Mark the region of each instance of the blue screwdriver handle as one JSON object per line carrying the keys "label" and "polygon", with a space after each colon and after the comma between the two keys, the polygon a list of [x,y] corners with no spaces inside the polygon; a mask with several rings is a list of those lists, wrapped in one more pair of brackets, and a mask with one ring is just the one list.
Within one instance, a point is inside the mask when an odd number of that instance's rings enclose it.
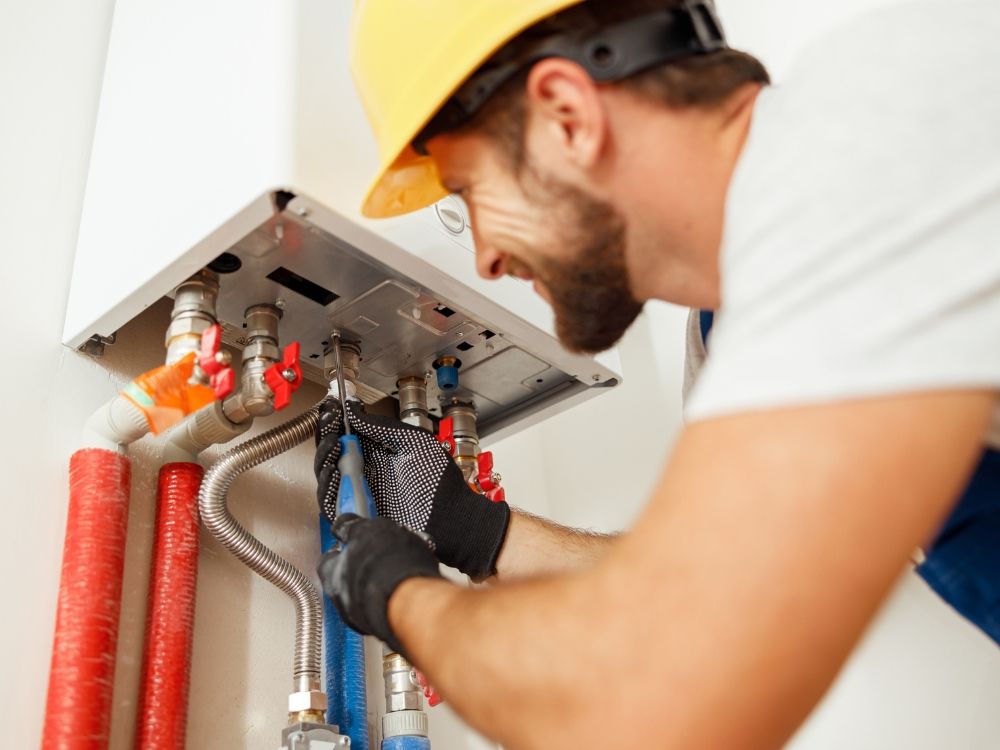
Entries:
{"label": "blue screwdriver handle", "polygon": [[364,459],[359,439],[355,434],[345,434],[339,438],[341,454],[337,464],[341,477],[337,501],[337,514],[354,513],[362,517],[375,517],[377,513],[375,502],[364,476]]}

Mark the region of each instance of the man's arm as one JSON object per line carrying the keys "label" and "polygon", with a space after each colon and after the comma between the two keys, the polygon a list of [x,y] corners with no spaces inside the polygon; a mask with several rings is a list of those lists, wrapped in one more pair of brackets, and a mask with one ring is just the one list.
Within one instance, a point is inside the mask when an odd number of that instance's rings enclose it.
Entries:
{"label": "man's arm", "polygon": [[988,392],[941,392],[734,416],[697,423],[684,431],[649,508],[636,527],[594,565],[579,572],[469,591],[438,580],[411,579],[401,583],[389,601],[389,621],[413,660],[469,723],[512,748],[584,747],[599,736],[606,747],[723,748],[773,748],[782,745],[821,697],[915,547],[929,538],[957,497],[979,454],[996,395]]}
{"label": "man's arm", "polygon": [[611,546],[617,536],[576,529],[560,525],[524,511],[512,510],[511,518],[504,543],[497,561],[497,580],[511,581],[528,577],[569,572],[589,567],[599,560]]}

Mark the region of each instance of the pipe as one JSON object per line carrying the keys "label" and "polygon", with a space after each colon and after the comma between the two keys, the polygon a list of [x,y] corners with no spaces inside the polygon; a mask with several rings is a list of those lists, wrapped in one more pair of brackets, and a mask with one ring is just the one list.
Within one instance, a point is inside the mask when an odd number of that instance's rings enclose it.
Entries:
{"label": "pipe", "polygon": [[234,423],[226,416],[223,402],[218,401],[198,411],[173,431],[167,441],[163,451],[163,463],[183,462],[194,463],[202,452],[212,446],[227,443],[249,430],[253,423],[253,416],[240,423]]}
{"label": "pipe", "polygon": [[130,489],[131,462],[125,454],[127,446],[150,432],[160,432],[214,399],[214,392],[194,378],[202,334],[215,322],[215,305],[219,291],[217,275],[201,271],[175,290],[175,303],[166,337],[166,364],[137,377],[120,394],[94,412],[85,426],[84,442],[88,447],[78,451],[70,459],[70,491],[58,605],[42,744],[45,749],[101,750],[108,745]]}
{"label": "pipe", "polygon": [[382,750],[429,750],[430,746],[428,738],[428,717],[422,708],[421,687],[415,670],[400,654],[388,652],[383,655],[383,675],[385,686],[386,712],[383,717],[383,735]]}
{"label": "pipe", "polygon": [[444,418],[452,418],[454,429],[454,443],[453,458],[463,473],[467,482],[471,483],[476,474],[478,464],[477,460],[480,450],[477,423],[477,413],[474,404],[453,399],[450,403],[443,406],[442,413]]}
{"label": "pipe", "polygon": [[165,334],[166,364],[174,364],[190,354],[197,354],[200,349],[202,336],[209,327],[216,323],[216,309],[219,292],[219,276],[215,273],[204,268],[177,287],[174,292],[174,303],[171,315],[171,321]]}
{"label": "pipe", "polygon": [[[157,507],[157,533],[152,568],[143,663],[143,678],[137,720],[135,747],[139,750],[183,750],[185,742],[198,562],[198,493],[204,471],[197,463],[198,456],[210,446],[229,442],[250,429],[255,417],[273,413],[273,401],[261,373],[279,353],[277,346],[277,323],[281,312],[271,306],[261,305],[248,309],[246,317],[251,339],[244,355],[243,387],[223,402],[217,401],[197,411],[172,433],[164,447]],[[182,306],[190,311],[198,296],[198,286],[190,283],[178,291],[175,312]],[[244,419],[236,423],[227,416],[227,410],[242,414]]]}
{"label": "pipe", "polygon": [[145,646],[135,743],[136,750],[183,750],[185,743],[199,544],[197,500],[204,469],[198,464],[185,462],[164,464],[159,473],[155,538],[145,640]]}
{"label": "pipe", "polygon": [[[253,426],[253,415],[236,425],[226,416],[223,402],[217,401],[194,413],[172,432],[164,448],[158,488],[156,532],[150,582],[140,699],[137,712],[135,748],[139,750],[183,750],[185,745],[198,566],[198,494],[204,471],[197,461],[198,456],[209,447],[230,442]],[[239,393],[229,398],[243,398]]]}
{"label": "pipe", "polygon": [[[363,636],[347,626],[330,599],[324,596],[324,614],[323,629],[326,660],[326,688],[329,700],[327,722],[338,726],[340,732],[350,738],[352,747],[369,748],[369,734],[367,720],[366,667]],[[357,381],[360,374],[361,349],[356,343],[344,342],[339,331],[335,330],[330,333],[331,348],[325,353],[324,372],[330,380],[330,395],[344,402],[357,399]],[[320,514],[321,548],[325,553],[336,544],[327,518]]]}
{"label": "pipe", "polygon": [[227,494],[235,478],[247,470],[281,454],[312,438],[320,415],[317,405],[290,421],[245,442],[226,453],[206,472],[199,495],[199,508],[204,525],[220,543],[246,565],[290,596],[296,607],[296,628],[294,666],[293,671],[297,692],[305,692],[318,688],[321,672],[321,633],[322,607],[317,589],[305,575],[250,534],[230,513],[227,507]]}
{"label": "pipe", "polygon": [[[369,735],[367,719],[366,672],[365,663],[364,636],[347,626],[331,599],[324,597],[324,618],[323,625],[326,675],[325,684],[329,702],[327,714],[327,723],[338,726],[340,732],[350,738],[352,748],[369,748]],[[336,541],[332,533],[330,522],[320,514],[321,546],[324,553],[331,549]]]}
{"label": "pipe", "polygon": [[133,401],[123,395],[119,394],[96,410],[85,424],[83,444],[88,447],[100,448],[124,454],[126,446],[146,435],[151,427],[145,415]]}
{"label": "pipe", "polygon": [[280,309],[270,304],[260,304],[249,307],[244,314],[245,336],[247,341],[242,354],[241,385],[238,391],[225,400],[221,409],[231,424],[240,424],[259,416],[267,416],[274,412],[274,394],[265,382],[264,374],[272,365],[281,360],[282,353],[278,345],[279,336],[278,329],[282,313]]}
{"label": "pipe", "polygon": [[428,737],[424,736],[408,734],[410,735],[400,735],[384,738],[380,750],[430,750],[431,745]]}
{"label": "pipe", "polygon": [[397,387],[399,406],[400,420],[405,423],[422,428],[428,431],[433,431],[433,424],[430,418],[427,407],[427,382],[425,376],[408,376],[397,381]]}
{"label": "pipe", "polygon": [[141,685],[134,746],[137,750],[183,750],[185,744],[196,594],[199,544],[198,494],[204,470],[197,462],[197,455],[212,445],[227,442],[249,429],[253,420],[234,426],[224,415],[221,402],[217,402],[198,411],[171,433],[163,452],[163,464],[159,475],[154,549],[151,567]]}
{"label": "pipe", "polygon": [[48,750],[102,750],[108,746],[130,488],[130,460],[116,451],[91,448],[77,451],[70,460],[70,490],[56,623],[42,741],[42,747]]}

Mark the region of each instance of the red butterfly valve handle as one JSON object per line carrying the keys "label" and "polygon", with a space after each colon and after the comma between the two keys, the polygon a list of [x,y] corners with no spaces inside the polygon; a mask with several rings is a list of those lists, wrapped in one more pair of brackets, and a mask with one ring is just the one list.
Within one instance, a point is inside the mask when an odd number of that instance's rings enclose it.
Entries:
{"label": "red butterfly valve handle", "polygon": [[453,417],[445,417],[439,421],[439,430],[436,438],[448,454],[454,457],[456,448],[456,443],[454,433],[454,421]]}
{"label": "red butterfly valve handle", "polygon": [[221,326],[216,323],[211,326],[202,334],[200,350],[197,359],[198,366],[208,379],[217,399],[222,400],[233,391],[235,384],[235,375],[233,369],[229,366],[230,358],[229,353],[221,350],[222,334]]}
{"label": "red butterfly valve handle", "polygon": [[478,470],[476,480],[480,490],[490,500],[494,502],[503,502],[505,498],[505,491],[500,485],[502,477],[494,471],[494,459],[491,451],[486,451],[479,454],[477,458]]}
{"label": "red butterfly valve handle", "polygon": [[288,406],[291,401],[292,394],[299,388],[303,380],[300,362],[300,353],[301,347],[299,342],[293,342],[283,349],[282,361],[271,366],[264,373],[265,382],[274,394],[274,407],[276,411],[281,410]]}

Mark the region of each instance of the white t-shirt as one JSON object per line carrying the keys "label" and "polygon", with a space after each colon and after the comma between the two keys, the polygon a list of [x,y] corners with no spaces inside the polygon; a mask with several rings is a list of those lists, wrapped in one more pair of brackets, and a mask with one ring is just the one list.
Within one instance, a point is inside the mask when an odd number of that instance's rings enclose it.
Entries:
{"label": "white t-shirt", "polygon": [[[994,0],[923,0],[872,13],[819,39],[797,60],[781,85],[764,91],[758,100],[749,137],[730,187],[721,260],[722,304],[709,339],[709,354],[686,407],[689,421],[737,412],[943,388],[994,388],[1000,391],[1000,4]],[[1000,448],[1000,412],[990,442]],[[697,364],[699,342],[690,343]]]}

